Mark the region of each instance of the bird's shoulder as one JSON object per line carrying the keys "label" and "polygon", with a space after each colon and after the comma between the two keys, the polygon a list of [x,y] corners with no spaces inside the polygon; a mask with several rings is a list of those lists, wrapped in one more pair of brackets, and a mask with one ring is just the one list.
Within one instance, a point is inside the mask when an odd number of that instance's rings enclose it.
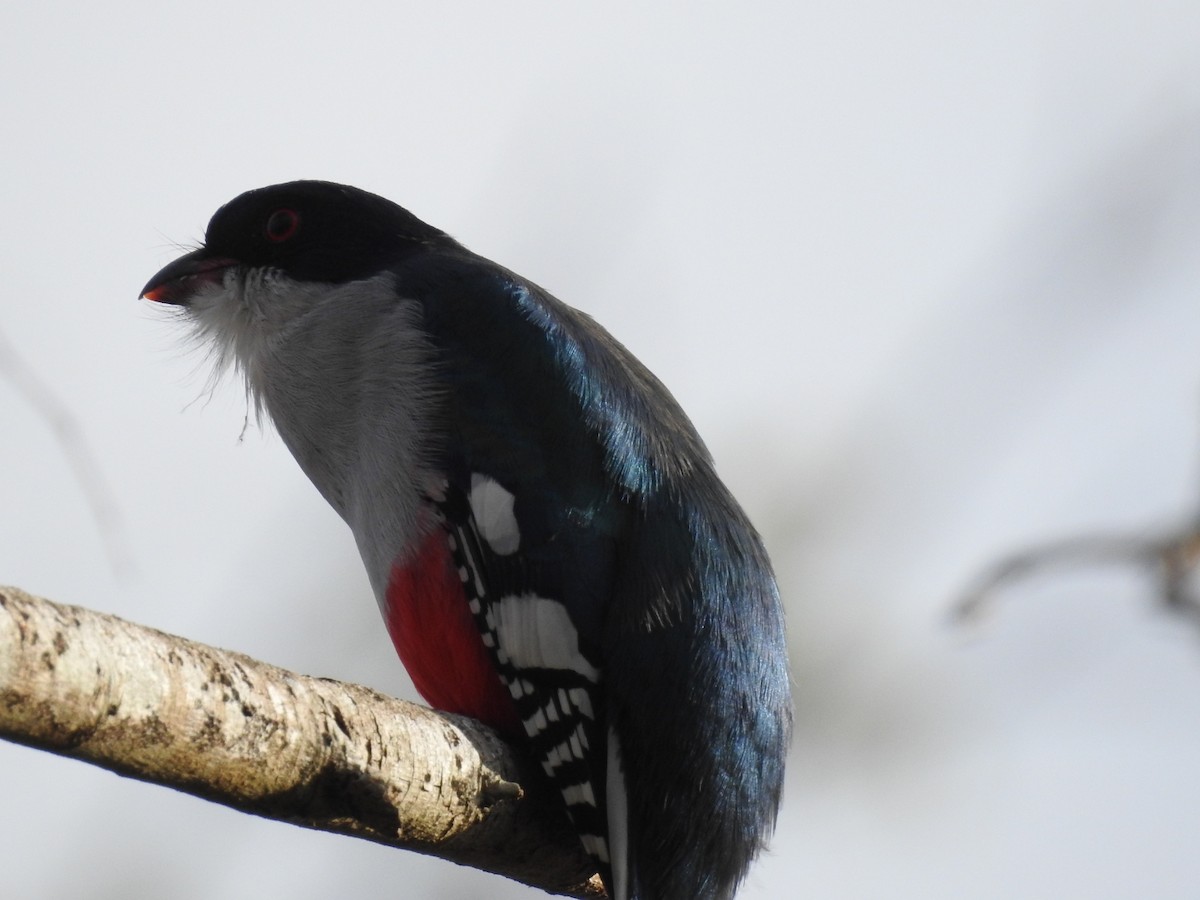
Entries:
{"label": "bird's shoulder", "polygon": [[532,281],[459,247],[441,247],[407,263],[397,274],[399,290],[419,300],[428,334],[438,354],[441,375],[453,400],[447,410],[475,438],[497,435],[518,449],[552,448],[554,457],[563,463],[562,477],[574,483],[589,476],[603,477],[617,492],[635,501],[711,462],[709,454],[695,428],[662,382],[592,317],[563,302]]}

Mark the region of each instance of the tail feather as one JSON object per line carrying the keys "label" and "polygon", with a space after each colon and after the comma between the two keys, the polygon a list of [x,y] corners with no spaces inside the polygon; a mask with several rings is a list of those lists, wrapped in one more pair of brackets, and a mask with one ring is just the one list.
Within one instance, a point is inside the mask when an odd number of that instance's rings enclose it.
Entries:
{"label": "tail feather", "polygon": [[629,881],[629,835],[628,802],[621,759],[620,742],[611,724],[608,730],[607,745],[606,792],[609,845],[613,900],[631,900]]}

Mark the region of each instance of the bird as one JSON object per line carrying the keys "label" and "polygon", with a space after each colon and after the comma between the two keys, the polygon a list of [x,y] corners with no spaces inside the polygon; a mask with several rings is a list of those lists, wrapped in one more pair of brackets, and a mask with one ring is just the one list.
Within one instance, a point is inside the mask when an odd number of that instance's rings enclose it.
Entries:
{"label": "bird", "polygon": [[222,368],[239,371],[254,409],[267,417],[312,483],[352,530],[390,637],[418,692],[435,708],[480,719],[520,747],[552,783],[576,835],[615,900],[722,900],[733,896],[776,825],[792,728],[791,692],[783,609],[769,557],[754,526],[718,475],[704,442],[666,386],[595,320],[379,195],[333,182],[302,180],[246,191],[216,210],[198,247],[166,265],[142,288],[141,297],[178,308]]}

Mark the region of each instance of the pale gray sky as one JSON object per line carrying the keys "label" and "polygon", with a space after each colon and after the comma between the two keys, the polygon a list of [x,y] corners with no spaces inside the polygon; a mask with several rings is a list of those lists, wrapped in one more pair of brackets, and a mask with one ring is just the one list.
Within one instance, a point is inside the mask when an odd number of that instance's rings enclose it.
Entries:
{"label": "pale gray sky", "polygon": [[[1011,2],[894,4],[228,3],[9,4],[0,33],[0,272],[0,334],[77,418],[117,503],[131,569],[117,574],[61,445],[11,381],[0,381],[6,440],[0,444],[0,581],[314,673],[412,695],[383,630],[349,535],[270,432],[243,431],[244,401],[229,383],[209,395],[204,363],[163,310],[134,299],[147,278],[201,232],[215,207],[248,188],[305,176],[343,181],[383,194],[598,318],[662,377],[689,410],[771,547],[789,611],[799,720],[787,796],[773,852],[752,871],[743,898],[1188,898],[1200,895],[1200,641],[1185,625],[1153,611],[1147,584],[1115,569],[1015,586],[993,617],[967,635],[944,628],[943,611],[976,571],[1011,547],[1082,531],[1173,525],[1191,513],[1200,487],[1200,7],[1194,2]],[[535,892],[441,862],[260,820],[24,748],[0,745],[0,897],[26,898],[538,897]]]}

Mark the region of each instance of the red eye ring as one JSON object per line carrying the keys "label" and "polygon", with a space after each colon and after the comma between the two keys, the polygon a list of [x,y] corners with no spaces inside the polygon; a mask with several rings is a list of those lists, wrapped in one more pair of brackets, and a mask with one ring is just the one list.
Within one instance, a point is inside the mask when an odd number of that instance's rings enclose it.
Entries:
{"label": "red eye ring", "polygon": [[285,208],[281,208],[274,211],[267,219],[264,230],[266,238],[273,243],[281,243],[291,238],[298,232],[300,225],[300,215],[293,210]]}

